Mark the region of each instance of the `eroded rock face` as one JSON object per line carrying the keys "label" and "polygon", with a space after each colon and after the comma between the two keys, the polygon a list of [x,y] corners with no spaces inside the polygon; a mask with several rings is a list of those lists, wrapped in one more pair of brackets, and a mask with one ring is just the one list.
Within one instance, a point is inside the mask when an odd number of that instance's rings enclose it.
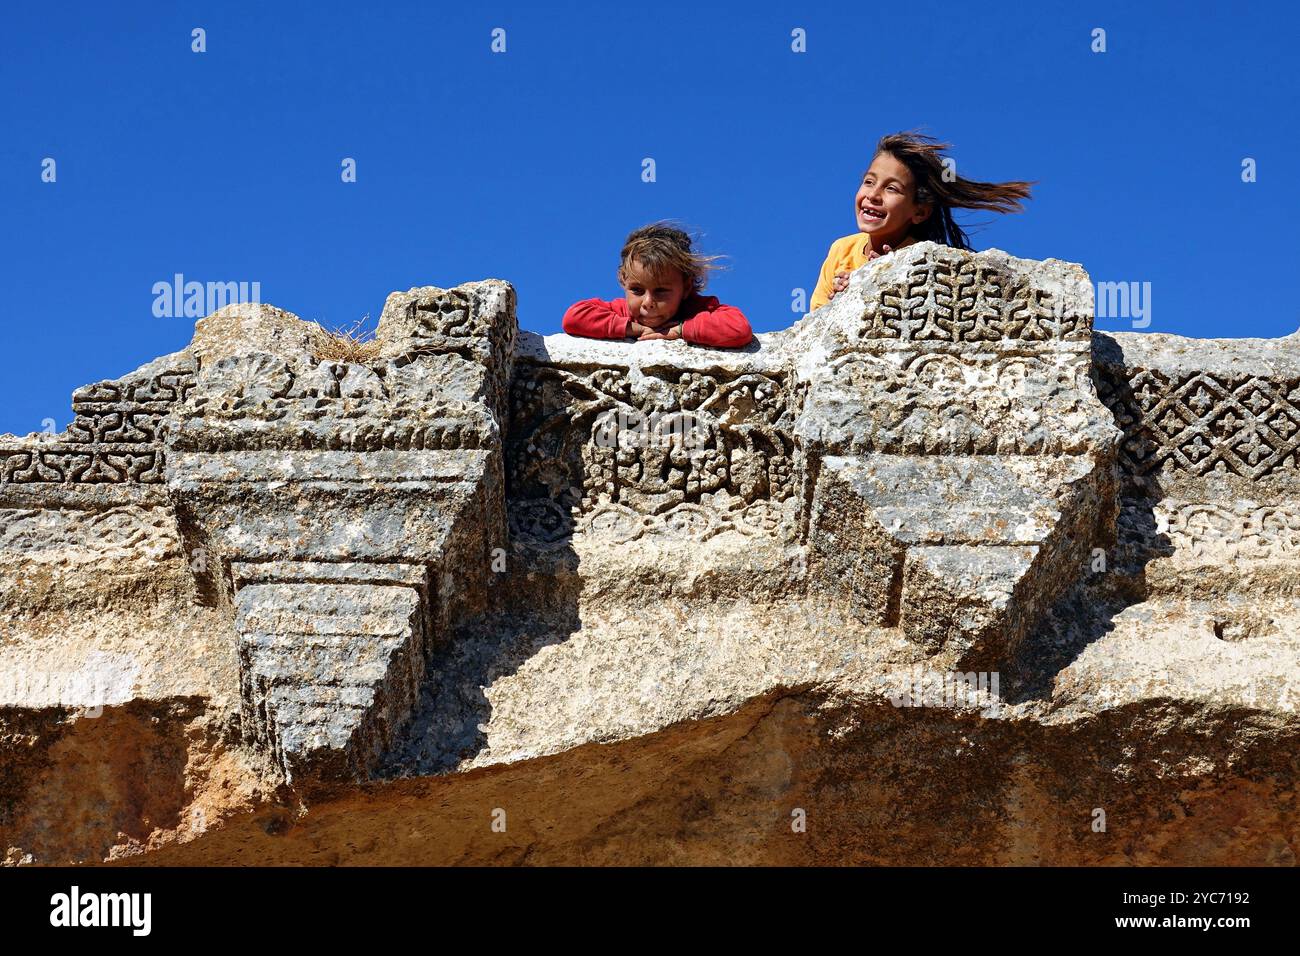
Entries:
{"label": "eroded rock face", "polygon": [[130,858],[138,862],[1294,863],[1298,548],[1292,517],[1300,426],[1300,365],[1292,339],[1230,343],[1092,333],[1090,283],[1080,267],[922,244],[864,266],[829,306],[739,352],[519,334],[511,286],[495,280],[390,295],[369,358],[332,359],[322,329],[270,306],[233,306],[202,320],[188,349],[73,394],[74,422],[61,436],[0,437],[0,845],[11,863]]}

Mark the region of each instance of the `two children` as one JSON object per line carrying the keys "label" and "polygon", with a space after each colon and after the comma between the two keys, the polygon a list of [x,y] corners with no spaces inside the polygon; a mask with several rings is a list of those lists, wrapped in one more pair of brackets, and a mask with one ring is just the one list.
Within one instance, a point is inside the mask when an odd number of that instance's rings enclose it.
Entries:
{"label": "two children", "polygon": [[[952,209],[984,209],[1002,213],[1019,211],[1030,194],[1030,182],[985,183],[959,177],[943,152],[951,146],[918,133],[897,133],[882,137],[854,198],[854,211],[858,232],[834,241],[825,259],[810,304],[810,311],[818,309],[847,287],[850,274],[869,261],[913,243],[928,240],[963,249],[970,249],[968,237],[952,216]],[[564,313],[563,328],[569,334],[600,338],[677,339],[713,347],[741,347],[752,341],[752,329],[740,310],[700,294],[716,257],[700,255],[692,250],[690,237],[664,222],[634,230],[623,247],[618,277],[626,296],[609,302],[591,298],[574,304]]]}

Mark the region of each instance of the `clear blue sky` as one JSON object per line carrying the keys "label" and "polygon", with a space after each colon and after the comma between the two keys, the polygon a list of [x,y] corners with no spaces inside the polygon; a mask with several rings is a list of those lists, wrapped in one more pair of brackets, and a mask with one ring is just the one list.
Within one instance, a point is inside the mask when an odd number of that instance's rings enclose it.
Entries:
{"label": "clear blue sky", "polygon": [[[629,229],[658,218],[678,217],[703,231],[705,249],[730,255],[730,268],[710,288],[767,332],[792,323],[791,289],[811,286],[830,240],[855,230],[851,199],[877,137],[915,126],[954,143],[959,173],[979,179],[1037,179],[1034,199],[1022,216],[983,216],[975,247],[1083,262],[1096,281],[1152,282],[1151,330],[1202,336],[1281,336],[1299,327],[1296,42],[1300,18],[1293,4],[1077,3],[525,3],[193,2],[6,3],[0,16],[0,307],[5,326],[0,432],[29,433],[49,417],[65,428],[74,387],[119,375],[190,341],[193,319],[154,317],[152,285],[179,273],[200,281],[260,281],[263,300],[333,327],[378,314],[389,290],[501,276],[517,286],[522,327],[551,334],[571,300],[620,294],[614,280],[618,248]],[[340,181],[342,158],[356,158],[357,183]],[[191,53],[192,28],[206,29],[207,53]],[[1256,159],[1258,182],[1241,182],[1242,158]],[[43,158],[57,160],[57,183],[41,183]],[[506,53],[490,52],[494,27],[506,29]],[[807,53],[791,52],[792,29],[806,30]],[[1106,29],[1106,53],[1091,52],[1093,28]],[[657,182],[642,182],[642,158],[655,158]],[[1127,329],[1125,320],[1101,320],[1098,328]]]}

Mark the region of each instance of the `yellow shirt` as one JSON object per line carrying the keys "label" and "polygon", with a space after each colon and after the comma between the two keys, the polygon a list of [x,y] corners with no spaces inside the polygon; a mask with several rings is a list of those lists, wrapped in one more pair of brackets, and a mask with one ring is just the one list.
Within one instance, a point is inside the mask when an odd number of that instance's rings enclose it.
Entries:
{"label": "yellow shirt", "polygon": [[[833,278],[840,273],[851,273],[869,261],[869,254],[871,247],[869,234],[857,233],[836,240],[831,246],[820,272],[819,278],[810,303],[810,311],[814,311],[829,302],[833,291]],[[915,240],[910,236],[891,247],[895,249],[912,244]]]}

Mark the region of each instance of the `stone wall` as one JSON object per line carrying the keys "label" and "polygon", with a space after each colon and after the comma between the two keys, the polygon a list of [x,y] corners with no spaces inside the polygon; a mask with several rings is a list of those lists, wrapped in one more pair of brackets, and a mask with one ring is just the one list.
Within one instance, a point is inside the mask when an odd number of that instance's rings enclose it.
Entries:
{"label": "stone wall", "polygon": [[1219,342],[1093,332],[1090,281],[1080,266],[923,244],[863,267],[829,306],[734,353],[672,343],[604,342],[518,332],[512,287],[495,280],[390,295],[372,358],[328,360],[323,329],[269,306],[232,306],[200,321],[187,349],[73,394],[74,421],[61,436],[0,437],[0,841],[10,862],[456,862],[1293,863],[1295,839],[1295,446],[1300,440],[1300,376],[1292,340]]}

